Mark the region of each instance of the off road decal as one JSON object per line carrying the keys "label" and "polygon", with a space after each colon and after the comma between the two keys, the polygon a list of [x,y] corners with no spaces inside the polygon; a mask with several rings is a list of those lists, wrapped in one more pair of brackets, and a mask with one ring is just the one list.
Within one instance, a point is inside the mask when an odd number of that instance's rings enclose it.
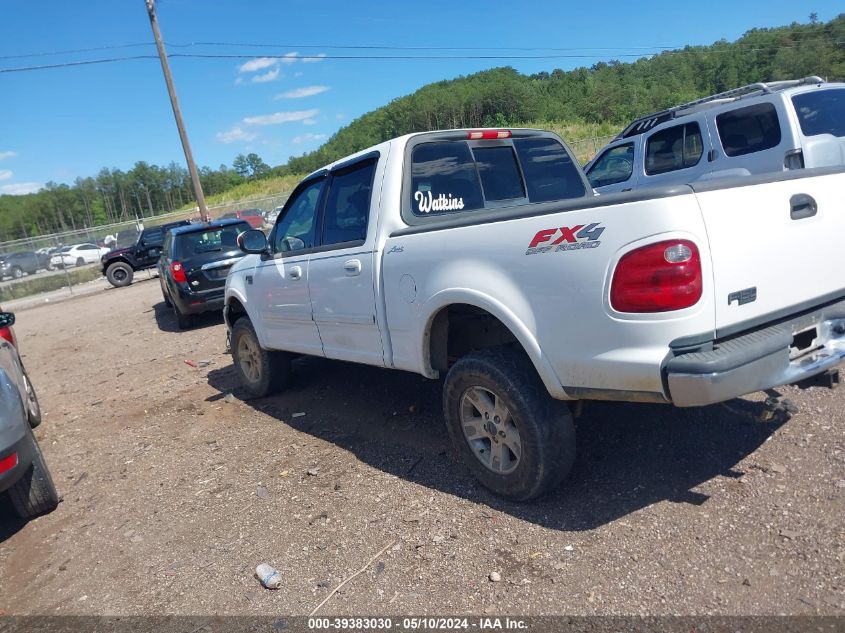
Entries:
{"label": "off road decal", "polygon": [[545,253],[598,248],[601,243],[599,239],[606,228],[597,223],[592,223],[587,225],[576,225],[572,227],[564,227],[545,229],[537,232],[529,244],[525,254],[529,255]]}
{"label": "off road decal", "polygon": [[444,194],[439,194],[435,199],[430,191],[425,192],[418,191],[414,193],[414,198],[418,205],[418,213],[428,213],[434,211],[443,211],[460,210],[464,208],[463,198],[453,198],[452,193]]}

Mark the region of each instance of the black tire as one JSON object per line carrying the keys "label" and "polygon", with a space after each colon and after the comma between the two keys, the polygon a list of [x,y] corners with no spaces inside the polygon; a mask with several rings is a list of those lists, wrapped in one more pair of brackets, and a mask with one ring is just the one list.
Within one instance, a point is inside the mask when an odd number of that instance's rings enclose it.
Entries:
{"label": "black tire", "polygon": [[20,279],[23,275],[23,271],[20,267],[16,266],[14,266],[11,271],[13,279]]}
{"label": "black tire", "polygon": [[178,329],[182,330],[187,329],[193,325],[194,321],[193,315],[189,315],[182,313],[176,305],[172,303],[172,309],[177,325]]}
{"label": "black tire", "polygon": [[[235,369],[245,390],[255,397],[263,397],[281,391],[286,385],[289,379],[291,368],[291,357],[289,353],[278,351],[269,351],[262,348],[251,322],[248,317],[241,317],[234,324],[231,335],[231,352]],[[252,353],[247,352],[247,347]]]}
{"label": "black tire", "polygon": [[106,277],[110,284],[115,287],[124,287],[129,285],[132,283],[134,272],[131,266],[125,262],[118,261],[109,265],[106,270]]}
{"label": "black tire", "polygon": [[27,373],[24,370],[23,375],[25,381],[27,396],[27,401],[25,402],[28,420],[31,428],[35,428],[41,424],[42,416],[39,402],[36,393]]}
{"label": "black tire", "polygon": [[165,306],[170,309],[173,305],[171,301],[167,295],[163,290],[162,293],[163,299]]}
{"label": "black tire", "polygon": [[[570,471],[575,458],[575,427],[568,405],[550,396],[531,362],[522,349],[514,346],[505,346],[476,351],[461,358],[450,369],[444,384],[443,405],[448,431],[456,450],[473,475],[486,487],[496,494],[512,500],[525,501],[538,497],[561,483]],[[508,410],[504,420],[485,418],[481,408],[476,408],[470,400],[479,393],[495,399],[488,400],[498,411],[502,405]],[[462,410],[467,421],[478,421],[465,427],[462,421]],[[476,428],[484,430],[482,434],[467,437]],[[510,449],[511,443],[519,447],[519,453]],[[497,449],[500,456],[498,460],[494,457]]]}
{"label": "black tire", "polygon": [[51,477],[39,446],[31,430],[27,432],[33,448],[33,463],[23,476],[8,490],[8,494],[14,508],[22,518],[27,519],[52,511],[58,506],[59,496]]}
{"label": "black tire", "polygon": [[79,267],[84,265],[85,264],[85,260],[81,257],[78,257],[76,261],[76,267]]}

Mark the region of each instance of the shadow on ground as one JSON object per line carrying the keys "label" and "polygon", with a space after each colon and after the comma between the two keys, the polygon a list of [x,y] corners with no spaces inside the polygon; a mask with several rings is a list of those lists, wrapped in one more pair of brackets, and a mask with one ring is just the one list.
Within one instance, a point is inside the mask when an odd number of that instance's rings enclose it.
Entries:
{"label": "shadow on ground", "polygon": [[2,543],[24,528],[28,523],[28,521],[19,517],[16,513],[10,501],[5,493],[0,494],[0,543]]}
{"label": "shadow on ground", "polygon": [[[166,306],[164,302],[160,301],[153,306],[150,310],[154,312],[154,315],[157,325],[161,331],[168,332],[183,332],[179,328],[172,308]],[[188,330],[199,329],[215,325],[219,325],[223,322],[222,309],[194,315],[192,324]]]}
{"label": "shadow on ground", "polygon": [[[252,406],[294,428],[347,449],[369,465],[412,482],[477,502],[548,528],[564,530],[590,530],[660,501],[702,505],[709,498],[693,489],[716,476],[739,477],[733,467],[755,450],[789,418],[781,413],[766,422],[760,421],[766,405],[744,400],[698,409],[679,409],[672,406],[616,403],[588,403],[577,421],[578,456],[571,475],[558,490],[533,503],[521,504],[501,500],[476,483],[453,453],[442,418],[441,382],[427,380],[414,374],[310,357],[295,360],[291,383],[283,394],[261,399],[248,399],[232,366],[209,371],[208,383],[222,393],[209,399],[214,401],[229,391]],[[291,417],[294,412],[305,412],[305,416]]]}

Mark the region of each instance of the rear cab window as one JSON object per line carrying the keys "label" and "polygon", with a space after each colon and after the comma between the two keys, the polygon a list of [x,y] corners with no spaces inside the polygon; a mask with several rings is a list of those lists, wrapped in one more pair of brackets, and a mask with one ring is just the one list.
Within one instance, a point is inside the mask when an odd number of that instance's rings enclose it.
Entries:
{"label": "rear cab window", "polygon": [[796,95],[791,98],[804,136],[813,136],[825,134],[829,134],[835,137],[845,137],[845,88],[817,90]]}
{"label": "rear cab window", "polygon": [[557,139],[546,137],[530,137],[491,141],[447,140],[422,141],[412,147],[410,154],[410,186],[404,199],[413,216],[421,217],[583,197],[587,192],[579,170],[562,144]]}
{"label": "rear cab window", "polygon": [[716,125],[723,151],[729,157],[741,156],[773,148],[780,144],[782,136],[780,124],[775,106],[771,103],[759,103],[718,114],[716,118]]}

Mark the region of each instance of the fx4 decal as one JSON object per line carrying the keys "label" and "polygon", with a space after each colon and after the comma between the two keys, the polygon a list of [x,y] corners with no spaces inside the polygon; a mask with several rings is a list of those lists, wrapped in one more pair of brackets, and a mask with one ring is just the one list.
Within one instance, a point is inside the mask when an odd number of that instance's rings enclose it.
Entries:
{"label": "fx4 decal", "polygon": [[598,248],[601,243],[599,239],[605,229],[600,223],[591,223],[587,225],[578,225],[571,227],[564,227],[545,229],[537,232],[529,244],[525,254],[529,255],[565,251]]}

